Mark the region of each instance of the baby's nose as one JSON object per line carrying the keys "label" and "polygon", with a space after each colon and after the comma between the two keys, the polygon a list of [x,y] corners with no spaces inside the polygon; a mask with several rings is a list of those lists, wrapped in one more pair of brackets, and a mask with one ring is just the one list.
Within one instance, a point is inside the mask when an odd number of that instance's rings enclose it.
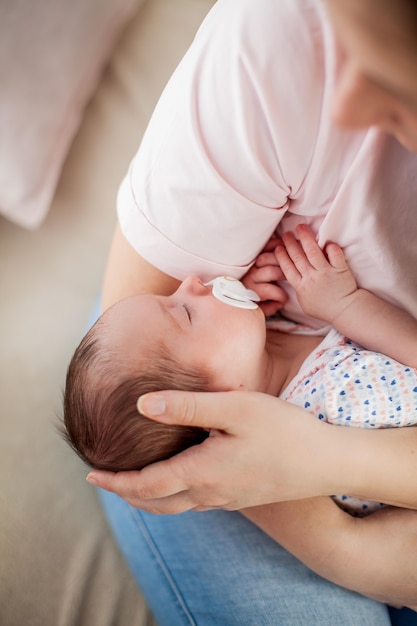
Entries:
{"label": "baby's nose", "polygon": [[182,286],[183,289],[194,294],[201,295],[211,292],[211,288],[204,285],[202,281],[196,276],[189,276],[183,281]]}

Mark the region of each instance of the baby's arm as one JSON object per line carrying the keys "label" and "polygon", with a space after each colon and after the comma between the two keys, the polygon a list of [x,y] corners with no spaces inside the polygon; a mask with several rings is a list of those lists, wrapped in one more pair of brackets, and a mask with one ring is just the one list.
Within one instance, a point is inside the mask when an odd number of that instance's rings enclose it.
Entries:
{"label": "baby's arm", "polygon": [[309,315],[326,321],[333,325],[339,332],[368,349],[382,353],[412,367],[417,367],[417,321],[404,311],[396,306],[385,301],[368,291],[357,287],[356,281],[347,264],[342,249],[335,243],[328,244],[324,251],[321,250],[307,225],[299,225],[296,230],[299,241],[290,233],[283,234],[282,243],[275,248],[275,256],[285,277],[294,289],[302,309]]}
{"label": "baby's arm", "polygon": [[382,602],[408,606],[416,610],[417,604],[417,511],[393,508],[383,509],[365,518],[354,518],[344,512],[327,496],[298,501],[277,503],[245,509],[241,512],[316,573],[337,584]]}

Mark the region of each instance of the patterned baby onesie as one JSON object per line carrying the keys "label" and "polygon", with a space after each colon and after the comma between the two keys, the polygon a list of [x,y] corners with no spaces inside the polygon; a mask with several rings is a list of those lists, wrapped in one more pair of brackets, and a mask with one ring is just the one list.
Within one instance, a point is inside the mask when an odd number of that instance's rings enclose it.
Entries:
{"label": "patterned baby onesie", "polygon": [[[304,408],[320,419],[336,425],[370,428],[384,428],[416,425],[417,421],[417,371],[381,354],[367,350],[332,329],[318,346],[305,360],[298,373],[281,394],[281,398]],[[384,505],[344,495],[333,496],[338,504],[351,513],[363,516],[376,510]]]}

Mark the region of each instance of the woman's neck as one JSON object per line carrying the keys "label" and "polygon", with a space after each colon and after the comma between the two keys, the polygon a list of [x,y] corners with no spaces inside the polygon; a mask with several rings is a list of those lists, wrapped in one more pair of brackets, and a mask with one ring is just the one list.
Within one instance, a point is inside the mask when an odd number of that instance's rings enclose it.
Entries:
{"label": "woman's neck", "polygon": [[302,364],[307,357],[317,346],[322,341],[323,337],[307,335],[298,335],[269,330],[267,336],[265,349],[267,354],[268,360],[267,373],[265,381],[265,388],[261,390],[275,396],[280,395],[283,390],[298,372]]}

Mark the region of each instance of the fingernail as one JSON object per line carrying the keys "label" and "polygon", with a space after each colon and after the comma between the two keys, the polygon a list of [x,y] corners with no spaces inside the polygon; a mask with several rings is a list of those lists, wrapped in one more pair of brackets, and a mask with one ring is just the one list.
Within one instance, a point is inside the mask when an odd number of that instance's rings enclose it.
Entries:
{"label": "fingernail", "polygon": [[98,483],[94,475],[90,473],[90,474],[87,475],[86,480],[88,483],[94,486],[98,486]]}
{"label": "fingernail", "polygon": [[166,409],[166,404],[165,400],[163,396],[155,395],[146,395],[139,398],[137,404],[138,410],[142,413],[149,416],[156,416],[164,414]]}

